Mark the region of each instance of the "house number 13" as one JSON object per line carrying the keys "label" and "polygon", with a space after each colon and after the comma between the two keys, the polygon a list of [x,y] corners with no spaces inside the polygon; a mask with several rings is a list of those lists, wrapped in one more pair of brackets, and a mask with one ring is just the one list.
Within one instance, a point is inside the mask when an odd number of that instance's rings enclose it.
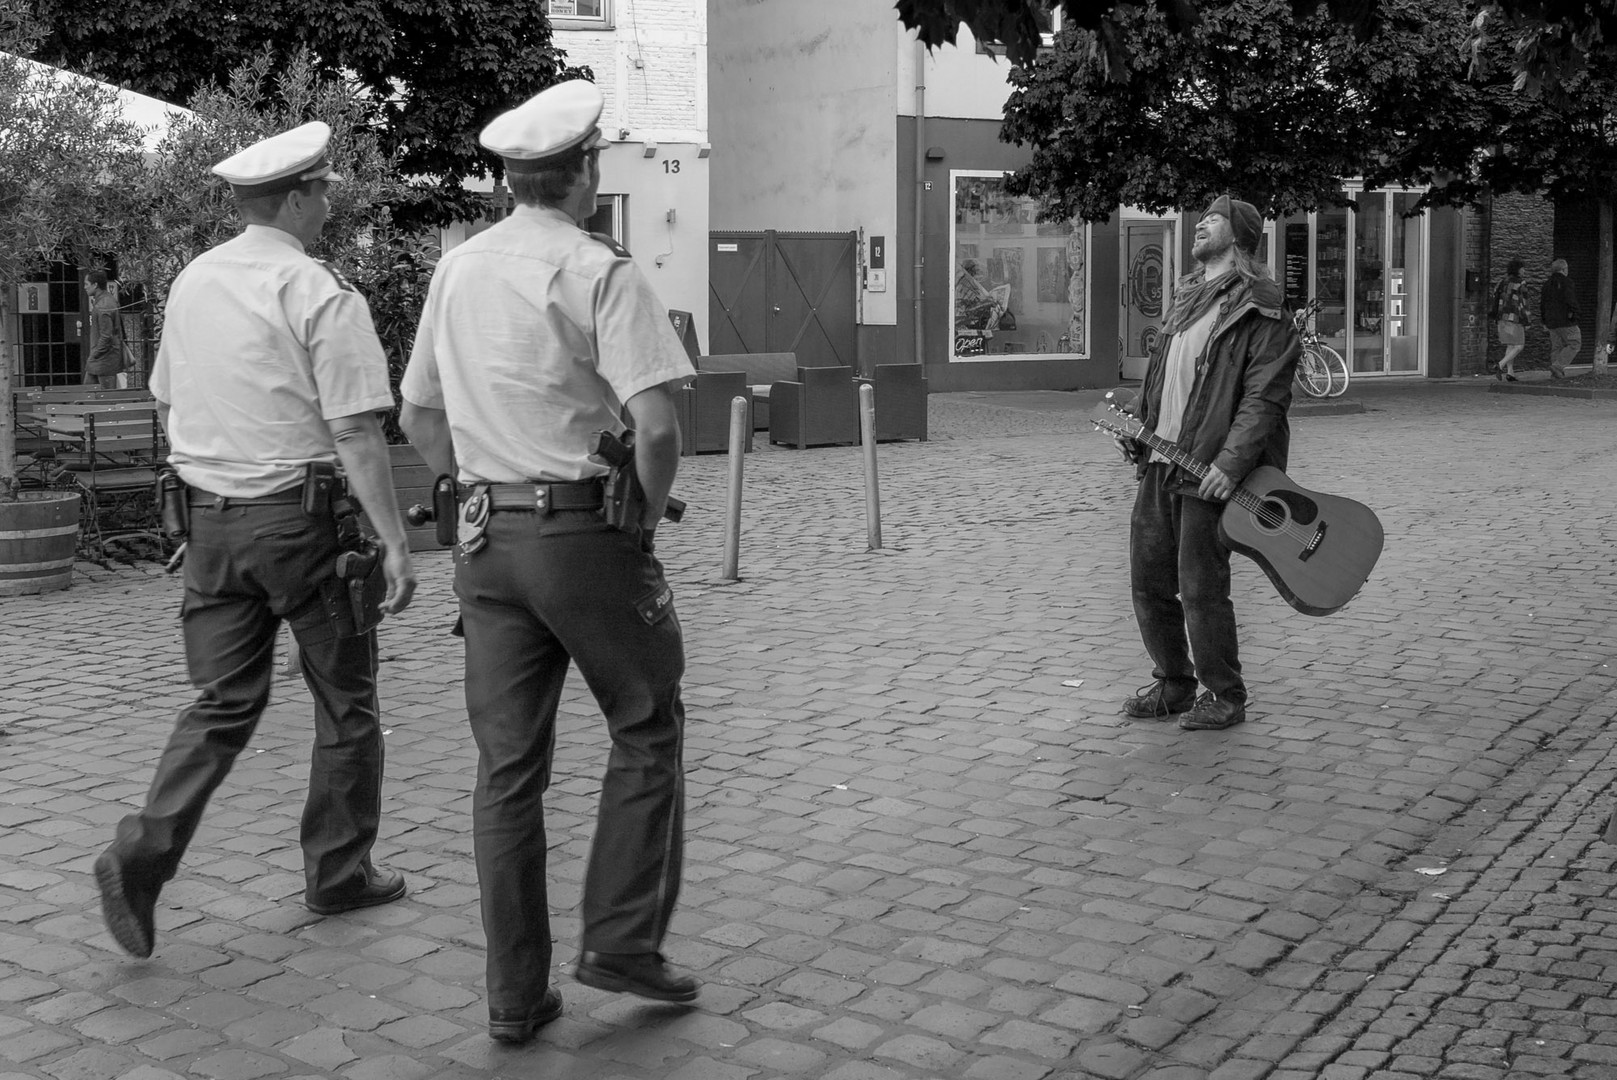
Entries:
{"label": "house number 13", "polygon": [[663,164],[665,173],[676,174],[681,171],[681,161],[677,159],[664,160]]}

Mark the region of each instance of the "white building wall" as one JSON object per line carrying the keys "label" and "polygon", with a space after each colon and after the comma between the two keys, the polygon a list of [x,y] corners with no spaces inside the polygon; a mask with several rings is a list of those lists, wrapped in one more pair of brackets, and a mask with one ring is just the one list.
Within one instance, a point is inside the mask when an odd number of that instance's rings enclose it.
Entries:
{"label": "white building wall", "polygon": [[[712,25],[719,28],[710,55],[713,102],[713,227],[720,230],[857,231],[884,237],[891,253],[897,227],[896,169],[897,137],[890,27],[898,21],[892,6],[870,0],[710,0]],[[892,254],[888,256],[886,289],[861,292],[862,324],[891,326],[895,319]]]}
{"label": "white building wall", "polygon": [[[924,51],[922,64],[925,92],[925,116],[941,118],[1001,120],[1011,87],[1008,76],[1012,65],[1005,58],[978,52],[975,39],[962,25],[955,45]],[[894,18],[898,96],[898,114],[906,116],[915,116],[916,56],[916,35]]]}
{"label": "white building wall", "polygon": [[[589,67],[606,100],[600,126],[612,144],[601,155],[601,196],[624,195],[627,203],[622,238],[667,308],[691,312],[700,344],[707,348],[708,287],[707,28],[706,0],[610,0],[612,26],[607,29],[574,29],[565,22],[553,28],[553,41],[572,65]],[[462,225],[444,231],[446,248],[464,239],[467,230]]]}

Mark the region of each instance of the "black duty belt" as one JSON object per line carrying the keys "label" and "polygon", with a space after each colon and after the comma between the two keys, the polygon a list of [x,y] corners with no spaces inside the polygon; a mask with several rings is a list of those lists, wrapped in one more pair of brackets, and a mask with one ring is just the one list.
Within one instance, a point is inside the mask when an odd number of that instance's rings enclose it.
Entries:
{"label": "black duty belt", "polygon": [[600,508],[603,502],[603,482],[599,477],[586,480],[573,482],[507,483],[463,485],[461,489],[462,502],[476,490],[486,490],[489,494],[491,510],[510,510],[538,511],[543,510],[587,510]]}
{"label": "black duty belt", "polygon": [[195,488],[189,490],[190,506],[212,506],[221,510],[231,506],[284,505],[301,504],[303,500],[303,485],[299,484],[295,487],[265,496],[253,497],[238,497],[221,495]]}

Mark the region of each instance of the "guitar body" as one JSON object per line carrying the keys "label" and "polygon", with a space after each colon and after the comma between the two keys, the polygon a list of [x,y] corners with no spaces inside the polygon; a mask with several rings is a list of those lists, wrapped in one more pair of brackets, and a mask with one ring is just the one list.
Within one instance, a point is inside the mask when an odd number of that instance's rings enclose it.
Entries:
{"label": "guitar body", "polygon": [[1259,465],[1245,479],[1240,488],[1252,498],[1239,495],[1227,505],[1220,520],[1220,534],[1231,549],[1252,558],[1261,567],[1284,599],[1299,612],[1319,616],[1334,612],[1351,600],[1365,583],[1382,550],[1385,536],[1377,517],[1367,506],[1349,499],[1313,492],[1296,485],[1280,469]]}

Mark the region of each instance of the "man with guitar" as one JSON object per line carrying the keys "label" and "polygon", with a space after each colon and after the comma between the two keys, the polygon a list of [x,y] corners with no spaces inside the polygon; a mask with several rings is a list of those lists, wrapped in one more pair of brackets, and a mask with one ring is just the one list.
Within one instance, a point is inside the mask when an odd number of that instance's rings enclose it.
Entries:
{"label": "man with guitar", "polygon": [[1138,466],[1139,488],[1131,519],[1130,557],[1133,602],[1144,645],[1154,664],[1154,681],[1123,703],[1126,716],[1160,719],[1181,714],[1179,725],[1184,730],[1222,730],[1244,721],[1247,692],[1241,673],[1234,608],[1230,598],[1230,551],[1217,530],[1224,505],[1250,471],[1261,464],[1285,469],[1289,439],[1287,414],[1300,343],[1271,272],[1254,257],[1262,235],[1262,217],[1254,206],[1225,195],[1215,199],[1196,226],[1192,252],[1200,267],[1176,283],[1172,307],[1152,354],[1136,409],[1144,432],[1153,432],[1191,460],[1209,464],[1202,479],[1135,439],[1117,438],[1121,451]]}

